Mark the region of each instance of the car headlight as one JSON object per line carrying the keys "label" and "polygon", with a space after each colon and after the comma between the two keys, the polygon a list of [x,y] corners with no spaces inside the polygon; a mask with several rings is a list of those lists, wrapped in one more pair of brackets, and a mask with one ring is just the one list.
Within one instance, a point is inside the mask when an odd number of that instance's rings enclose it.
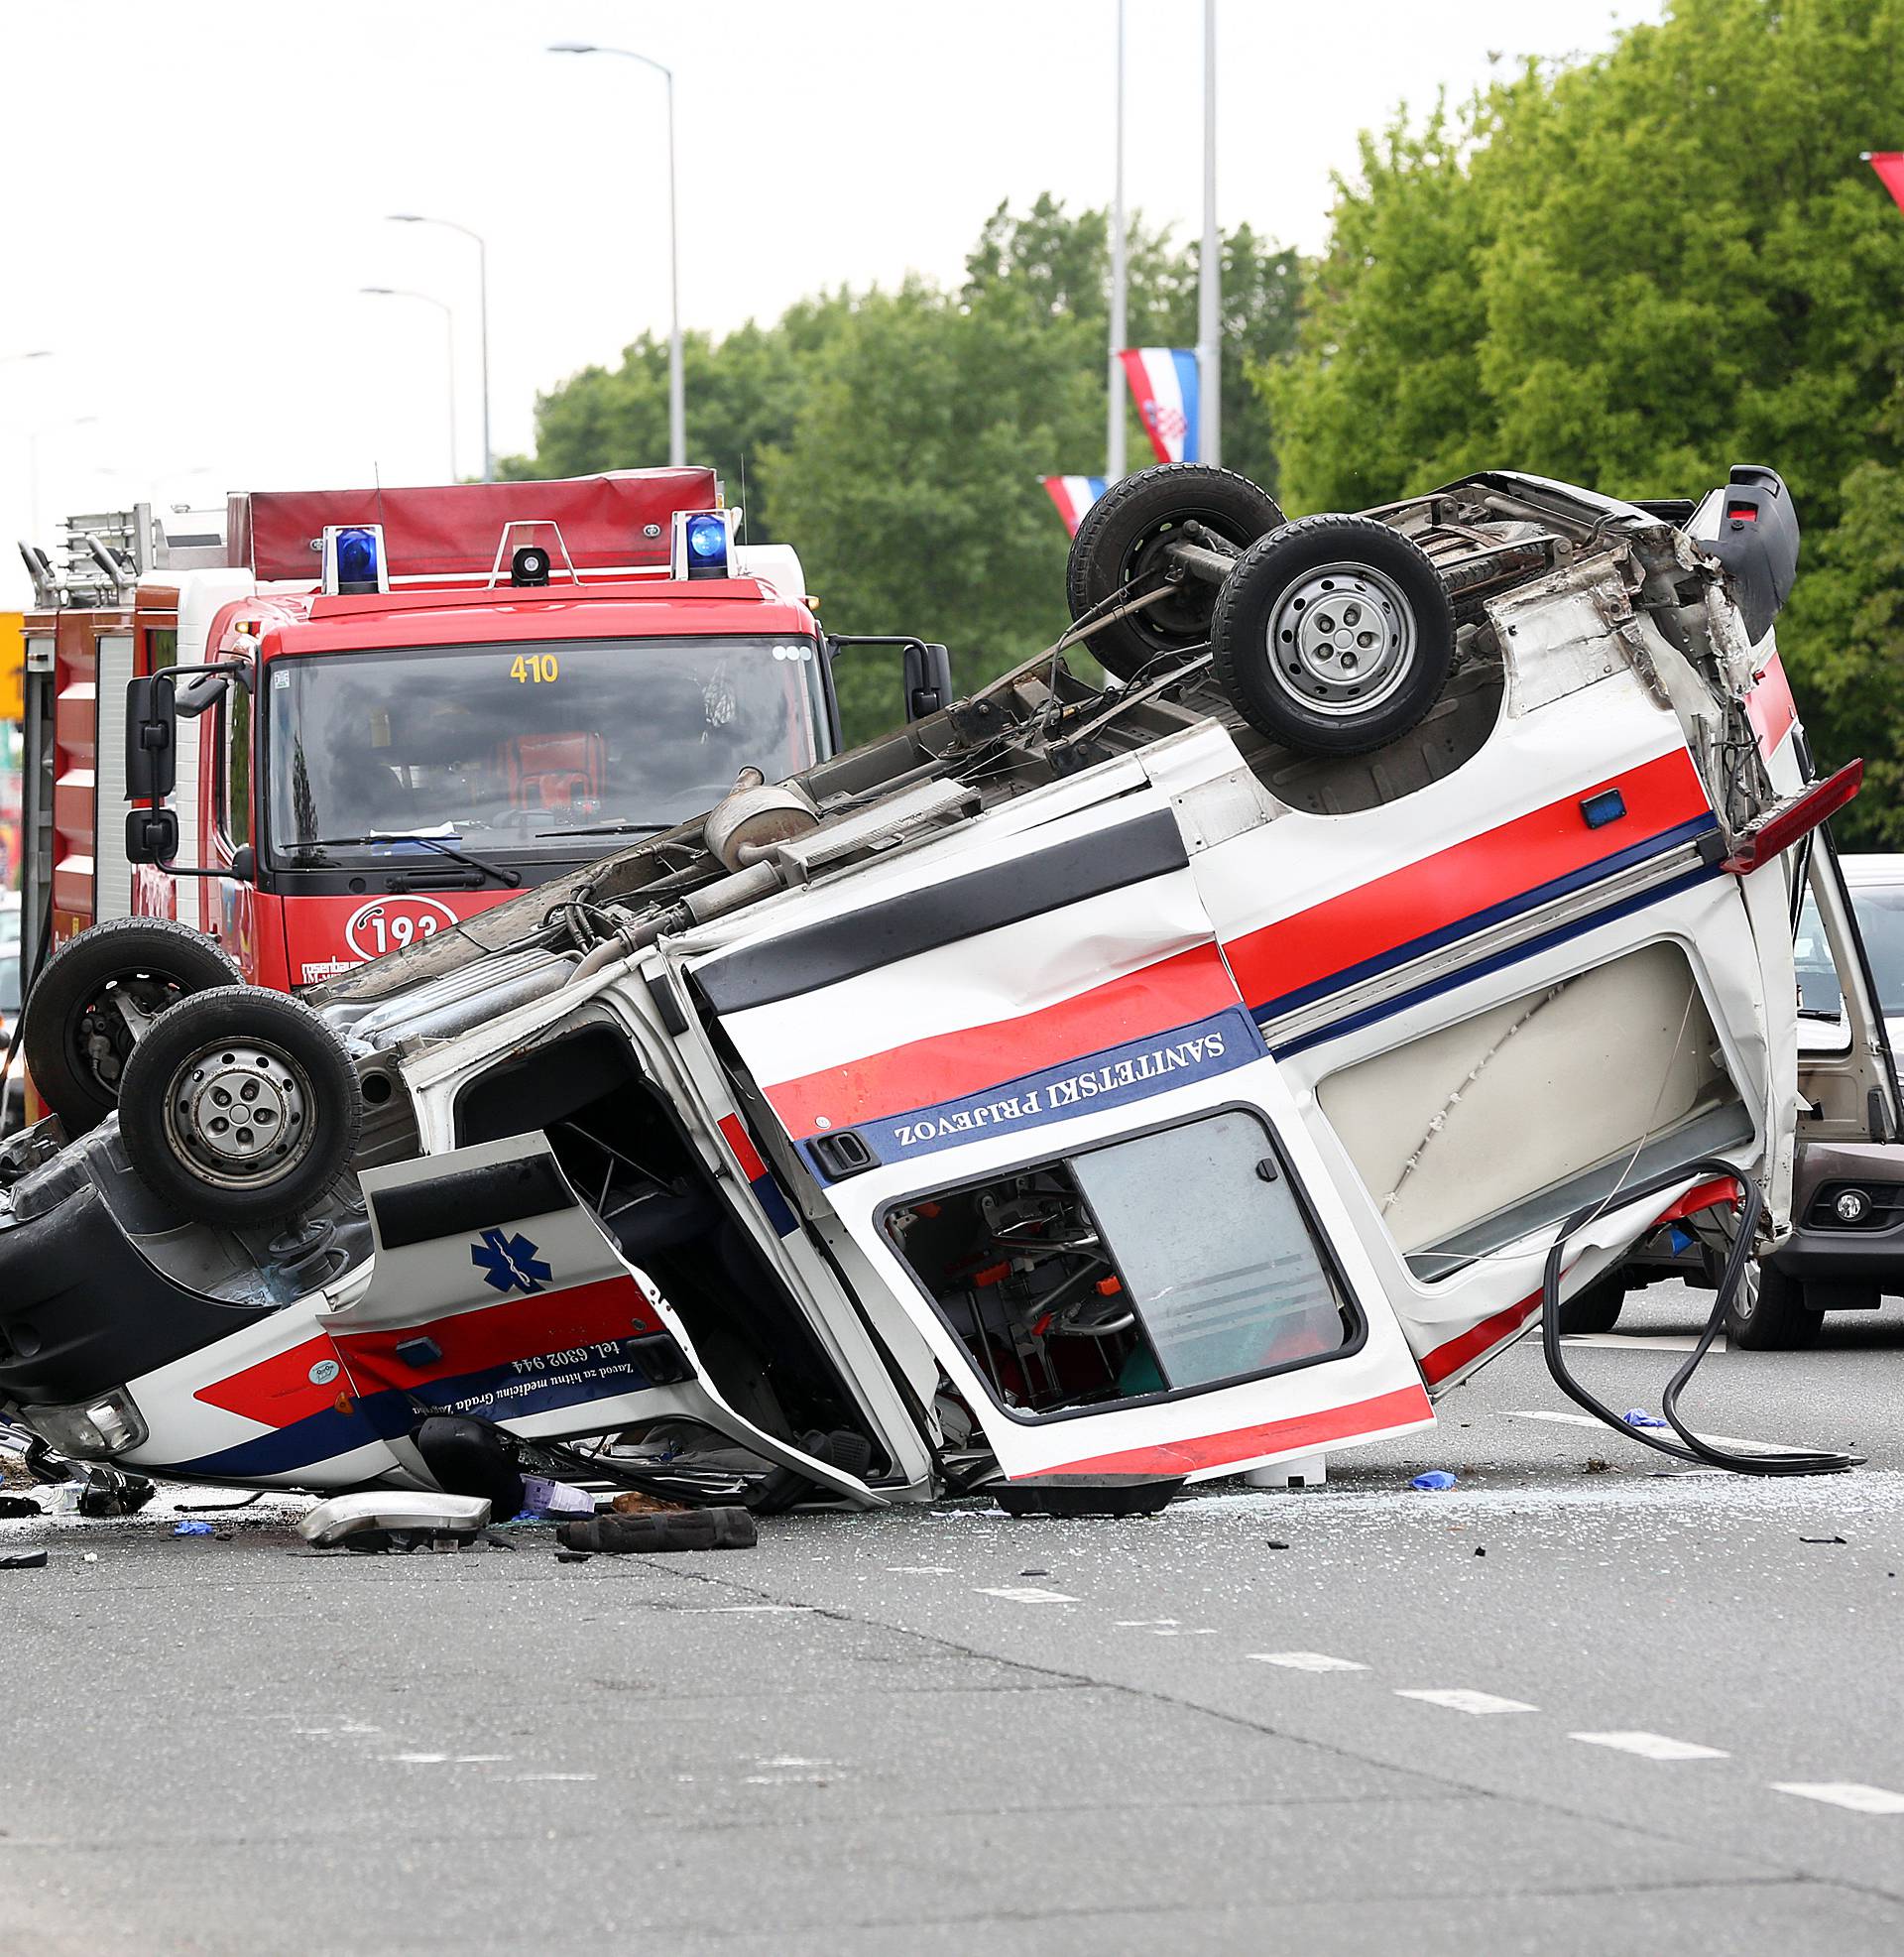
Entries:
{"label": "car headlight", "polygon": [[29,1407],[22,1409],[22,1418],[57,1452],[73,1459],[106,1459],[134,1448],[147,1440],[149,1429],[128,1392],[115,1390],[78,1404],[60,1407]]}

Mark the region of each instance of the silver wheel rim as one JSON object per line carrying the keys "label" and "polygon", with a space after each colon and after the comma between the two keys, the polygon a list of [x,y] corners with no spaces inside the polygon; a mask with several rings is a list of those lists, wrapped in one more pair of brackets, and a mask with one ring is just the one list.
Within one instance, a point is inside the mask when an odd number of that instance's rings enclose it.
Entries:
{"label": "silver wheel rim", "polygon": [[199,1180],[224,1188],[247,1190],[280,1178],[308,1154],[314,1135],[311,1086],[307,1075],[282,1048],[260,1040],[207,1042],[174,1072],[166,1102],[166,1134],[175,1155]]}
{"label": "silver wheel rim", "polygon": [[1363,714],[1390,699],[1414,670],[1418,635],[1414,611],[1394,581],[1382,572],[1363,563],[1333,562],[1311,570],[1283,589],[1271,609],[1266,631],[1270,670],[1281,689],[1309,711],[1339,718]]}

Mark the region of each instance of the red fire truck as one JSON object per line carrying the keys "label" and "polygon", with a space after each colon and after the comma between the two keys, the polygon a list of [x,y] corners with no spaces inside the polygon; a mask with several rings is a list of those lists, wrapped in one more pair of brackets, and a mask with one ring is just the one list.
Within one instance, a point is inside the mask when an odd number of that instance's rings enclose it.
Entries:
{"label": "red fire truck", "polygon": [[[68,523],[61,565],[24,545],[38,606],[27,618],[26,948],[49,1000],[27,1018],[27,1055],[39,1094],[76,1131],[112,1107],[119,1068],[148,1019],[181,992],[236,978],[291,991],[416,940],[714,803],[748,768],[774,782],[833,752],[840,738],[831,662],[849,644],[903,646],[907,715],[934,711],[951,697],[945,649],[910,640],[855,641],[822,633],[791,548],[745,544],[712,470],[687,467],[556,481],[234,495],[222,535],[167,536],[148,511]],[[61,952],[82,929],[128,921]]]}

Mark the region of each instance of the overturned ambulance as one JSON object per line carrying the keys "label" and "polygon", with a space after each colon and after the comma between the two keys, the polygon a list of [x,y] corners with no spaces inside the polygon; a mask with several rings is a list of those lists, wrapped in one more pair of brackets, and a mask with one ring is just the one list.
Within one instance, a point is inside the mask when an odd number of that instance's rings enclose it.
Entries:
{"label": "overturned ambulance", "polygon": [[[1665,1217],[1693,1218],[1743,1263],[1786,1229],[1796,1103],[1793,847],[1855,789],[1855,772],[1812,783],[1770,633],[1795,569],[1799,532],[1778,476],[1743,468],[1702,504],[1628,504],[1530,476],[1486,473],[1370,514],[1285,521],[1263,491],[1220,470],[1180,465],[1127,479],[1091,510],[1071,552],[1071,630],[1054,650],[948,709],[777,786],[745,780],[716,810],[293,999],[235,986],[188,995],[142,1029],[112,1117],[75,1139],[45,1122],[0,1155],[0,1402],[61,1453],[200,1479],[323,1489],[432,1485],[413,1435],[430,1413],[464,1413],[531,1442],[619,1435],[604,1462],[749,1465],[869,1506],[1006,1479],[1218,1477],[1429,1425],[1435,1398],[1531,1325],[1543,1299],[1593,1283]],[[1095,689],[1062,657],[1082,641],[1114,676]]]}

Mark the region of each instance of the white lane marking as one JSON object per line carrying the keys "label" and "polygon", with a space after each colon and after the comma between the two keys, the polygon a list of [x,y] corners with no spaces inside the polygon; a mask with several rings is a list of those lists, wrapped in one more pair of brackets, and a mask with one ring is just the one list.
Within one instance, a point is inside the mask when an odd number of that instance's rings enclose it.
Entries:
{"label": "white lane marking", "polygon": [[690,1614],[774,1614],[806,1612],[817,1608],[787,1604],[754,1604],[756,1605],[713,1607],[690,1607]]}
{"label": "white lane marking", "polygon": [[1314,1672],[1368,1670],[1368,1664],[1313,1651],[1292,1651],[1275,1652],[1253,1652],[1245,1654],[1251,1659],[1284,1667]]}
{"label": "white lane marking", "polygon": [[594,1782],[598,1777],[595,1774],[573,1773],[536,1773],[510,1776],[512,1783],[584,1782]]}
{"label": "white lane marking", "polygon": [[[1573,1347],[1661,1351],[1692,1351],[1699,1342],[1698,1335],[1651,1335],[1611,1333],[1563,1334],[1560,1341],[1563,1346]],[[1727,1349],[1726,1336],[1720,1335],[1709,1350],[1722,1353]]]}
{"label": "white lane marking", "polygon": [[917,1574],[946,1574],[955,1573],[954,1566],[906,1565],[887,1566],[888,1573]]}
{"label": "white lane marking", "polygon": [[1536,1707],[1527,1703],[1468,1688],[1449,1688],[1445,1689],[1397,1689],[1396,1695],[1473,1715],[1537,1711]]}
{"label": "white lane marking", "polygon": [[1567,1737],[1576,1741],[1625,1752],[1656,1761],[1672,1761],[1730,1758],[1726,1751],[1673,1739],[1667,1736],[1641,1731],[1615,1731],[1611,1732],[1572,1732]]}
{"label": "white lane marking", "polygon": [[[1762,1439],[1708,1433],[1695,1428],[1708,1443],[1729,1448],[1739,1448],[1774,1453],[1811,1451],[1803,1445],[1768,1441]],[[1591,1415],[1551,1410],[1506,1411],[1504,1417],[1572,1424],[1618,1433],[1619,1427],[1606,1428],[1606,1424]],[[1668,1429],[1665,1437],[1677,1444],[1677,1436]],[[1634,1429],[1658,1433],[1661,1429]]]}
{"label": "white lane marking", "polygon": [[1858,1812],[1872,1814],[1904,1814],[1904,1794],[1863,1783],[1772,1783],[1774,1790],[1831,1804]]}
{"label": "white lane marking", "polygon": [[998,1587],[980,1586],[975,1593],[990,1595],[1010,1601],[1027,1604],[1073,1604],[1080,1600],[1068,1594],[1033,1586],[1019,1587]]}

